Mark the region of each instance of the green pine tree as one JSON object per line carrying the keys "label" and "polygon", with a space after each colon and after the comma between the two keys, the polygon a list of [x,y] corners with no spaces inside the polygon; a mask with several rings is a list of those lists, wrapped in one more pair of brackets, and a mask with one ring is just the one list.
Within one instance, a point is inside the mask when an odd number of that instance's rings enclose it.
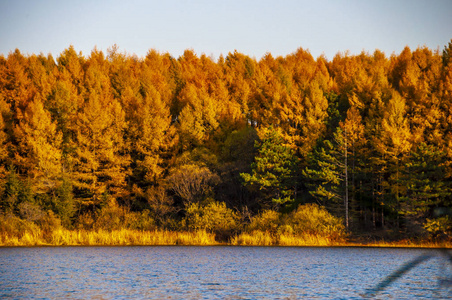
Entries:
{"label": "green pine tree", "polygon": [[412,153],[401,180],[401,185],[406,186],[406,193],[402,199],[402,208],[401,212],[413,223],[417,225],[425,224],[426,218],[434,217],[435,208],[443,208],[452,206],[449,199],[452,194],[452,189],[450,181],[445,170],[447,161],[445,153],[439,150],[433,145],[428,145],[422,142]]}
{"label": "green pine tree", "polygon": [[18,204],[21,191],[21,184],[20,180],[17,175],[16,170],[13,166],[10,166],[8,172],[4,188],[4,191],[1,200],[0,208],[1,208],[3,212],[14,212]]}
{"label": "green pine tree", "polygon": [[[337,211],[344,211],[345,226],[349,228],[349,182],[348,159],[348,149],[347,132],[338,127],[334,133],[332,141],[326,140],[323,142],[324,146],[312,152],[308,157],[308,166],[302,172],[306,180],[307,186],[310,190],[310,194],[317,199],[325,206]],[[343,202],[343,209],[340,208],[342,200]]]}
{"label": "green pine tree", "polygon": [[262,193],[262,197],[265,203],[269,200],[277,206],[294,201],[294,196],[296,180],[296,172],[297,160],[291,149],[285,146],[283,140],[278,131],[271,128],[265,134],[262,142],[256,142],[255,146],[258,152],[251,166],[252,170],[251,173],[240,173],[245,185],[251,188],[258,188]]}
{"label": "green pine tree", "polygon": [[56,190],[56,196],[53,200],[53,208],[54,212],[58,215],[62,222],[65,227],[70,227],[72,218],[74,215],[76,210],[75,203],[73,195],[73,188],[72,184],[70,180],[67,176],[63,176],[61,183]]}

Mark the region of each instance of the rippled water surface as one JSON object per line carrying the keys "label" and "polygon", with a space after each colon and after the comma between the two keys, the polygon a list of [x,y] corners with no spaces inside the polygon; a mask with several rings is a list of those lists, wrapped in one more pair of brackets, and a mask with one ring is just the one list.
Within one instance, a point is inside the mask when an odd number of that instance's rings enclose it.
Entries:
{"label": "rippled water surface", "polygon": [[364,294],[405,263],[425,253],[434,253],[435,257],[413,268],[376,296],[381,299],[428,299],[432,298],[443,299],[452,297],[452,285],[440,283],[446,274],[450,276],[450,267],[444,257],[435,250],[402,249],[345,248],[228,247],[70,247],[0,248],[0,298],[97,299],[305,299],[361,299]]}

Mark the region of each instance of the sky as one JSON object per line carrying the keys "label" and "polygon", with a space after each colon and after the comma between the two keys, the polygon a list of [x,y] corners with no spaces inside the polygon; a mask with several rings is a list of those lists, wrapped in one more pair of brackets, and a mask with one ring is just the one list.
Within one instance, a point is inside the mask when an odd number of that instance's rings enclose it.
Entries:
{"label": "sky", "polygon": [[71,45],[85,56],[89,56],[94,47],[105,52],[116,44],[121,52],[144,57],[150,49],[180,57],[187,48],[199,55],[203,54],[215,58],[235,51],[259,59],[267,53],[277,56],[286,56],[301,48],[308,50],[316,58],[323,54],[330,61],[338,53],[358,54],[364,51],[371,53],[378,49],[388,55],[399,54],[406,45],[413,49],[425,46],[433,50],[441,50],[452,40],[452,0],[335,0],[308,1],[304,0],[178,0],[122,0],[116,1],[88,0],[66,1],[56,0],[0,0],[0,55],[6,56],[17,48],[24,54],[52,54],[55,58]]}

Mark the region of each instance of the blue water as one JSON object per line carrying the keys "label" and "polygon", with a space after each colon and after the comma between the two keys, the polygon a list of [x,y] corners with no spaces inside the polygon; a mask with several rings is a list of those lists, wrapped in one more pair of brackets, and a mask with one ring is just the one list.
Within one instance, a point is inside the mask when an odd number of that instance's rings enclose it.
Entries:
{"label": "blue water", "polygon": [[303,299],[361,299],[381,281],[409,261],[426,253],[434,254],[433,258],[416,266],[383,290],[374,295],[376,299],[446,299],[452,297],[452,285],[440,283],[443,278],[451,278],[451,267],[442,254],[435,250],[362,248],[246,247],[177,247],[49,247],[27,248],[0,248],[0,298],[25,299]]}

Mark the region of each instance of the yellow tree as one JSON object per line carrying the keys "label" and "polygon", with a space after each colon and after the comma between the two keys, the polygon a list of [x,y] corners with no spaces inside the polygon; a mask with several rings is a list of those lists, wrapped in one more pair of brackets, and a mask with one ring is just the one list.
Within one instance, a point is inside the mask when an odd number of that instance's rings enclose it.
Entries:
{"label": "yellow tree", "polygon": [[200,58],[203,70],[206,74],[206,81],[203,88],[208,94],[211,99],[212,99],[217,110],[216,117],[220,125],[214,132],[213,138],[217,140],[224,140],[226,136],[233,131],[241,128],[245,125],[246,119],[242,111],[241,106],[235,99],[233,99],[229,93],[226,80],[227,74],[224,73],[224,63],[221,59],[216,63],[210,58],[204,55]]}
{"label": "yellow tree", "polygon": [[405,99],[396,91],[392,91],[391,97],[386,104],[378,134],[373,141],[374,146],[382,158],[383,162],[386,166],[389,173],[389,179],[383,184],[393,196],[394,202],[388,202],[389,206],[397,212],[400,207],[400,198],[405,189],[400,183],[401,172],[407,155],[411,148],[411,133],[407,116]]}
{"label": "yellow tree", "polygon": [[78,192],[78,196],[88,204],[98,205],[107,196],[118,198],[126,195],[125,184],[126,186],[127,167],[130,161],[124,139],[124,130],[126,129],[125,114],[119,102],[113,98],[108,75],[108,65],[102,53],[95,50],[87,61],[88,65],[85,78],[85,84],[87,92],[87,98],[84,106],[78,115],[74,128],[76,140],[76,148],[73,165],[74,186]]}
{"label": "yellow tree", "polygon": [[28,58],[29,64],[28,71],[28,75],[36,89],[36,94],[43,100],[43,104],[46,105],[45,100],[49,98],[50,94],[52,93],[52,89],[56,82],[56,74],[57,70],[55,62],[53,58],[50,54],[46,57],[41,54],[40,56],[33,55]]}
{"label": "yellow tree", "polygon": [[[351,106],[347,112],[347,116],[345,121],[339,123],[340,131],[336,132],[342,136],[336,136],[336,140],[338,145],[338,150],[342,157],[344,168],[345,194],[345,204],[346,210],[349,211],[349,204],[355,209],[357,205],[356,200],[356,193],[358,189],[356,186],[356,176],[358,172],[359,166],[363,164],[362,159],[362,155],[363,149],[366,145],[365,128],[362,122],[362,118],[360,112],[356,106]],[[349,213],[347,212],[346,214],[347,228],[348,226],[348,219]],[[349,189],[351,192],[351,197],[349,202]]]}
{"label": "yellow tree", "polygon": [[211,96],[209,89],[208,71],[209,67],[205,68],[206,63],[205,59],[199,59],[192,50],[185,50],[184,55],[179,58],[180,66],[180,89],[177,94],[176,101],[173,105],[173,116],[178,124],[178,130],[183,150],[191,149],[193,146],[205,145],[219,125],[219,114],[221,110],[219,102]]}
{"label": "yellow tree", "polygon": [[392,64],[391,80],[393,85],[407,101],[407,112],[412,133],[413,143],[419,143],[424,141],[436,143],[442,139],[439,127],[439,119],[441,118],[439,88],[441,73],[441,58],[438,53],[434,53],[426,47],[419,48],[412,52],[407,46],[398,57],[393,57]]}
{"label": "yellow tree", "polygon": [[288,56],[284,59],[278,59],[279,65],[275,70],[278,79],[281,87],[279,92],[280,100],[277,104],[273,112],[279,119],[279,125],[283,130],[282,135],[287,144],[304,157],[310,152],[317,141],[324,133],[327,115],[328,101],[325,95],[328,91],[330,84],[330,78],[323,59],[314,60],[310,53],[300,48],[293,54]]}
{"label": "yellow tree", "polygon": [[78,89],[73,83],[68,72],[64,69],[58,73],[57,80],[52,89],[52,92],[46,102],[46,107],[52,115],[52,117],[57,123],[58,128],[63,134],[63,147],[64,153],[70,152],[72,147],[74,135],[74,125],[77,118],[77,113],[80,111],[84,104],[84,100],[83,95],[79,94]]}
{"label": "yellow tree", "polygon": [[198,89],[192,84],[186,84],[180,95],[180,99],[185,103],[186,103],[179,116],[179,127],[180,137],[182,144],[185,149],[205,143],[213,133],[219,127],[219,108],[216,104],[214,99],[203,89]]}
{"label": "yellow tree", "polygon": [[278,119],[276,114],[274,114],[274,108],[282,101],[281,97],[282,97],[283,88],[274,72],[278,64],[271,54],[267,53],[259,62],[255,71],[255,87],[253,95],[250,102],[250,108],[251,124],[254,126],[263,128],[278,124]]}
{"label": "yellow tree", "polygon": [[78,94],[83,94],[85,90],[84,86],[84,82],[85,70],[84,71],[85,59],[81,52],[77,53],[72,45],[69,48],[64,50],[57,59],[58,69],[60,73],[65,71],[65,79],[69,80],[77,89]]}
{"label": "yellow tree", "polygon": [[2,69],[2,73],[0,77],[0,85],[5,101],[10,105],[13,115],[14,120],[18,121],[23,118],[22,112],[24,112],[29,102],[31,102],[36,93],[36,88],[29,76],[28,68],[29,60],[21,54],[19,50],[16,49],[15,51],[9,54]]}
{"label": "yellow tree", "polygon": [[316,74],[318,71],[316,62],[310,53],[306,50],[302,48],[298,48],[294,53],[287,56],[285,60],[286,60],[286,65],[293,77],[295,83],[302,86],[307,83],[313,78],[316,77]]}
{"label": "yellow tree", "polygon": [[142,64],[140,79],[142,88],[145,92],[148,88],[152,89],[155,88],[159,93],[162,100],[167,106],[171,107],[174,96],[176,94],[178,87],[178,82],[179,78],[177,78],[178,74],[174,74],[173,67],[178,62],[167,53],[161,54],[154,50],[150,50],[147,54]]}
{"label": "yellow tree", "polygon": [[23,113],[23,118],[14,129],[14,136],[18,143],[15,158],[16,165],[31,179],[36,192],[48,192],[56,187],[62,171],[61,158],[62,150],[61,152],[62,134],[57,129],[56,123],[52,122],[50,113],[46,111],[42,103],[39,98],[35,98],[27,107]]}
{"label": "yellow tree", "polygon": [[349,148],[353,156],[356,154],[358,149],[366,144],[365,129],[363,124],[361,115],[357,107],[351,106],[347,112],[347,116],[344,122],[340,122],[339,126],[341,127],[342,131],[347,133],[347,138],[348,144],[347,148]]}
{"label": "yellow tree", "polygon": [[315,144],[317,140],[323,133],[325,129],[325,122],[327,115],[328,101],[323,92],[316,82],[312,82],[307,89],[303,98],[304,113],[303,114],[304,119],[300,125],[300,130],[302,137],[299,148],[300,153],[305,156],[312,148]]}
{"label": "yellow tree", "polygon": [[233,53],[229,53],[223,62],[220,61],[223,67],[225,85],[227,89],[230,98],[231,104],[238,107],[242,120],[246,122],[252,123],[250,112],[250,101],[255,89],[255,83],[254,78],[256,71],[256,61],[236,51]]}
{"label": "yellow tree", "polygon": [[406,113],[406,108],[405,99],[397,92],[393,91],[391,97],[387,103],[383,118],[381,121],[381,135],[379,138],[382,143],[376,144],[378,151],[383,154],[386,154],[395,159],[408,152],[411,146],[409,140],[411,134]]}
{"label": "yellow tree", "polygon": [[[173,145],[174,129],[171,125],[171,117],[169,108],[170,100],[170,88],[166,81],[165,75],[169,66],[165,64],[164,60],[161,55],[154,51],[149,51],[144,62],[140,63],[137,59],[117,52],[117,48],[115,46],[109,53],[108,58],[110,62],[110,78],[115,96],[121,102],[125,115],[127,126],[125,133],[125,139],[131,158],[133,166],[132,170],[131,184],[137,184],[142,187],[149,184],[155,184],[164,170],[162,155],[166,154]],[[160,91],[165,95],[166,100],[162,99]]]}
{"label": "yellow tree", "polygon": [[8,133],[8,127],[7,121],[11,118],[10,107],[3,98],[3,97],[0,91],[0,185],[3,186],[4,180],[7,172],[6,168],[9,162],[9,152],[8,146],[10,142],[10,137]]}
{"label": "yellow tree", "polygon": [[170,150],[173,146],[175,130],[171,123],[171,117],[169,108],[162,100],[160,95],[156,89],[149,87],[145,96],[135,95],[130,95],[128,102],[128,110],[126,116],[128,121],[127,136],[129,140],[131,154],[136,166],[134,170],[136,181],[144,181],[150,183],[155,183],[161,176],[164,169],[163,163],[163,158]]}

